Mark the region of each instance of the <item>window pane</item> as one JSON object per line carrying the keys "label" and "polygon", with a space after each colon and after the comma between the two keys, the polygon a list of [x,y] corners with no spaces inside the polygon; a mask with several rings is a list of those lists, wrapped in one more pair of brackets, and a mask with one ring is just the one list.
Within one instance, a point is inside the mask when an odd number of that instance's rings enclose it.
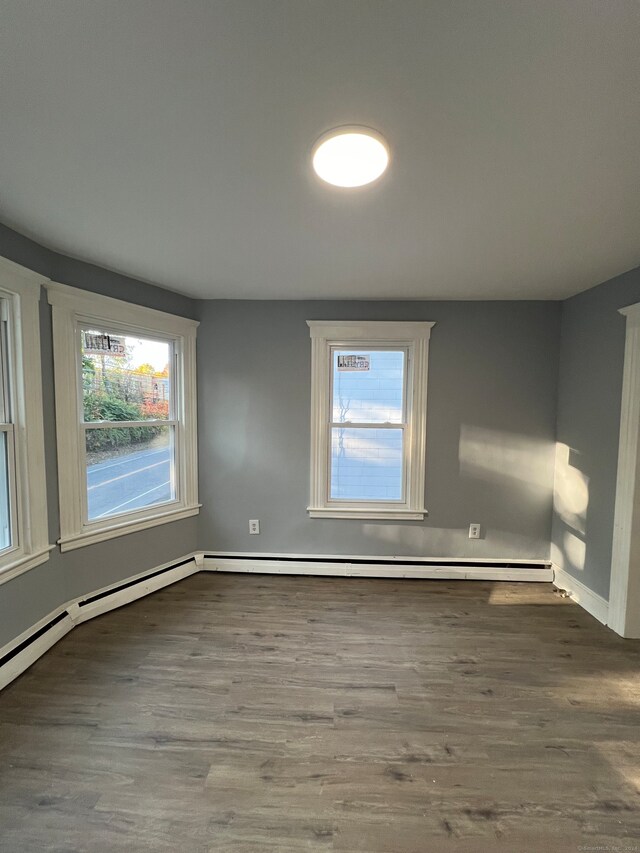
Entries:
{"label": "window pane", "polygon": [[332,429],[330,497],[334,499],[396,501],[402,500],[403,496],[402,482],[403,478],[403,429],[358,429],[337,427]]}
{"label": "window pane", "polygon": [[9,304],[8,300],[0,298],[0,423],[11,423],[10,375],[9,362],[8,331]]}
{"label": "window pane", "polygon": [[8,438],[6,432],[2,431],[0,434],[0,552],[12,546],[10,506],[10,488],[8,454]]}
{"label": "window pane", "polygon": [[171,374],[171,345],[166,341],[148,339],[125,335],[116,335],[94,329],[83,329],[81,333],[84,413],[85,421],[131,421],[147,419],[166,419],[170,418],[169,409]]}
{"label": "window pane", "polygon": [[359,423],[403,423],[403,407],[405,352],[401,350],[383,350],[379,351],[365,350],[333,350],[333,410],[332,419],[334,423],[350,422]]}
{"label": "window pane", "polygon": [[175,499],[173,426],[168,426],[119,428],[106,427],[86,430],[88,519],[92,521],[108,516],[131,512]]}

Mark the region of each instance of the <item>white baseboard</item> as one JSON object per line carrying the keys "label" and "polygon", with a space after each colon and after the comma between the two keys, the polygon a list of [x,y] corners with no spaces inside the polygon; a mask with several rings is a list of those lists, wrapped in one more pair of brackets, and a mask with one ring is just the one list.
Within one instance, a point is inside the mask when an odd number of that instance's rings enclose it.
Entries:
{"label": "white baseboard", "polygon": [[429,558],[371,557],[371,562],[349,557],[336,558],[305,555],[283,555],[220,553],[204,552],[204,570],[208,571],[353,577],[412,579],[447,579],[504,581],[551,582],[554,574],[546,561],[467,560],[463,559],[442,561]]}
{"label": "white baseboard", "polygon": [[[35,626],[22,634],[0,651],[0,656],[4,657],[17,649],[16,653],[0,667],[0,690],[20,675],[74,627],[74,622],[69,613],[58,608],[58,612],[48,616]],[[24,649],[20,650],[20,646],[45,626],[51,624],[51,628],[44,631],[42,635],[29,642]],[[52,624],[59,615],[61,619]]]}
{"label": "white baseboard", "polygon": [[547,562],[516,560],[510,561],[470,560],[394,557],[366,557],[370,562],[355,557],[269,554],[250,554],[194,552],[183,557],[74,599],[60,606],[0,649],[0,690],[20,675],[60,639],[79,624],[113,609],[118,608],[200,571],[209,571],[361,577],[435,579],[468,579],[495,581],[522,581],[549,582],[553,580],[553,571]]}
{"label": "white baseboard", "polygon": [[[123,606],[162,588],[185,578],[200,571],[193,554],[152,570],[121,581],[95,593],[77,600],[77,616],[74,615],[74,624],[78,624],[113,609]],[[176,563],[180,564],[166,571],[162,570]],[[122,589],[123,584],[133,583],[134,585]],[[101,596],[92,602],[86,599],[93,599],[96,595]],[[154,575],[160,570],[162,574]]]}
{"label": "white baseboard", "polygon": [[57,608],[13,640],[0,649],[0,690],[20,675],[60,639],[80,623],[113,609],[123,606],[163,587],[174,583],[200,570],[195,555],[191,554],[142,573],[123,579],[116,583],[76,598]]}
{"label": "white baseboard", "polygon": [[556,587],[567,591],[572,599],[603,624],[607,625],[608,619],[608,601],[593,591],[584,584],[554,564],[552,566],[554,574],[553,582]]}

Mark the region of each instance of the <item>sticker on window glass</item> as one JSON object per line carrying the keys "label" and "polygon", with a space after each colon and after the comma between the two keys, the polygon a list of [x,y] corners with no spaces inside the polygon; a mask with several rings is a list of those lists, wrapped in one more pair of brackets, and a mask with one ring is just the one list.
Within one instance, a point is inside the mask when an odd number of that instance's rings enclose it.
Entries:
{"label": "sticker on window glass", "polygon": [[85,346],[85,352],[92,354],[106,354],[111,356],[122,357],[126,356],[126,351],[124,338],[103,334],[84,332]]}
{"label": "sticker on window glass", "polygon": [[337,355],[337,371],[370,371],[370,354],[348,354],[346,355]]}

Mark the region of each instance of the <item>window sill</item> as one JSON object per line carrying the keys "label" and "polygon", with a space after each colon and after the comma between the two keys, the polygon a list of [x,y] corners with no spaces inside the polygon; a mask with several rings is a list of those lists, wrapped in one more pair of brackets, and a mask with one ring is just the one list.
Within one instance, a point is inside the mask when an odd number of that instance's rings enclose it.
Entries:
{"label": "window sill", "polygon": [[331,507],[308,507],[309,518],[330,518],[376,520],[423,520],[428,514],[427,509],[415,510],[411,510],[403,508],[393,509],[349,509],[347,508],[339,509]]}
{"label": "window sill", "polygon": [[18,576],[43,563],[48,561],[50,553],[55,547],[55,545],[48,545],[31,554],[23,554],[7,564],[0,566],[0,585]]}
{"label": "window sill", "polygon": [[201,503],[180,509],[165,512],[133,521],[120,522],[93,530],[86,530],[81,533],[62,536],[58,541],[62,552],[76,549],[167,523],[176,521],[199,514]]}

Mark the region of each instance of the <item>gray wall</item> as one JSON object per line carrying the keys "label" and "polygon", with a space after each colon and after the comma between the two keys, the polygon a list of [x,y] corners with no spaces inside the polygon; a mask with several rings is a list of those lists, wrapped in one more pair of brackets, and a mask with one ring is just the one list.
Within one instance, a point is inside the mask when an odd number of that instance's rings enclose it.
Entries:
{"label": "gray wall", "polygon": [[[551,526],[560,304],[543,302],[301,302],[213,301],[200,303],[199,358],[199,429],[201,510],[199,540],[202,549],[331,554],[453,556],[501,558],[548,558]],[[436,320],[430,341],[426,507],[430,516],[423,522],[364,522],[352,520],[309,519],[306,512],[309,494],[310,341],[305,319],[354,319]],[[478,542],[467,539],[469,522],[481,522],[485,538]],[[261,535],[248,535],[248,518],[260,518]]]}
{"label": "gray wall", "polygon": [[[547,558],[552,528],[552,558],[594,590],[607,598],[611,552],[625,324],[617,309],[640,300],[640,270],[633,271],[564,302],[318,302],[196,301],[52,252],[0,225],[0,254],[58,281],[203,321],[199,334],[200,494],[204,506],[200,516],[66,553],[54,549],[50,561],[0,587],[0,646],[65,601],[199,548],[292,553]],[[435,320],[430,355],[426,506],[430,516],[423,522],[367,522],[308,518],[310,343],[305,319],[366,319]],[[45,430],[51,542],[59,537],[50,310],[43,296],[41,314]],[[581,520],[561,501],[551,513],[555,435],[567,450],[568,473],[588,490],[588,504]],[[469,522],[481,522],[484,539],[470,542],[466,534]],[[248,536],[248,518],[261,518],[261,536]]]}
{"label": "gray wall", "polygon": [[557,441],[568,450],[568,463],[563,486],[567,495],[557,495],[552,537],[552,556],[555,562],[598,594],[608,600],[612,544],[625,336],[625,320],[617,309],[640,301],[640,267],[565,301],[562,305]]}
{"label": "gray wall", "polygon": [[[197,519],[191,518],[62,554],[57,547],[48,562],[0,586],[0,647],[58,606],[73,598],[193,551],[197,541]],[[0,225],[0,255],[60,282],[184,316],[195,318],[196,304],[188,298],[54,253]],[[54,543],[59,537],[52,345],[49,307],[44,293],[41,300],[41,321],[45,433],[50,542]]]}

